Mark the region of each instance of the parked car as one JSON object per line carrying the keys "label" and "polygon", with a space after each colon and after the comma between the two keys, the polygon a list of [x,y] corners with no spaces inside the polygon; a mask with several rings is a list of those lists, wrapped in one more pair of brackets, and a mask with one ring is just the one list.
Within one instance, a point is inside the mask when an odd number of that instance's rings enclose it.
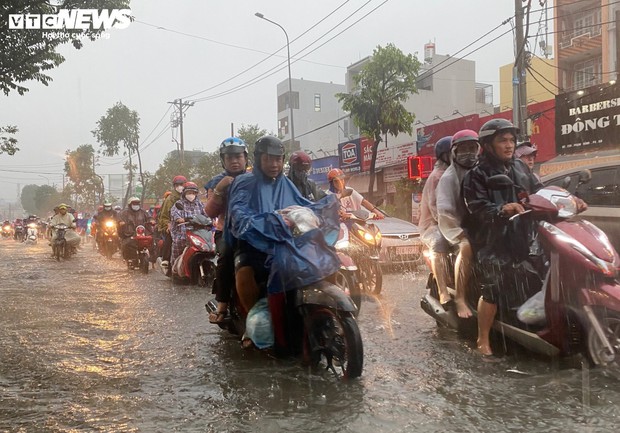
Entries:
{"label": "parked car", "polygon": [[420,265],[423,261],[422,253],[423,248],[418,227],[410,222],[387,215],[385,212],[381,211],[385,217],[383,220],[373,220],[372,223],[377,225],[382,235],[382,243],[379,263],[386,266],[397,265],[415,266]]}
{"label": "parked car", "polygon": [[543,177],[542,182],[546,185],[554,185],[563,187],[582,199],[588,204],[588,210],[577,216],[594,224],[604,231],[617,251],[620,251],[620,166],[617,161],[610,161],[601,163],[594,162],[588,165],[553,173]]}

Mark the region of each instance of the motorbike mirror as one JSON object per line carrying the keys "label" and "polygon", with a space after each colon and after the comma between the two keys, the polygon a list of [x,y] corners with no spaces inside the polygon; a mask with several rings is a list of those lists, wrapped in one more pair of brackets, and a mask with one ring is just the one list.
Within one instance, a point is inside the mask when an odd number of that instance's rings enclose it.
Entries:
{"label": "motorbike mirror", "polygon": [[178,200],[175,204],[175,206],[178,210],[182,210],[184,209],[182,203],[181,204]]}
{"label": "motorbike mirror", "polygon": [[563,180],[561,186],[563,189],[567,189],[569,186],[571,181],[571,177],[570,176],[566,176]]}
{"label": "motorbike mirror", "polygon": [[378,207],[383,205],[385,201],[384,197],[380,198],[375,202],[375,206]]}
{"label": "motorbike mirror", "polygon": [[584,184],[590,182],[592,178],[592,174],[590,170],[589,169],[585,169],[579,172],[579,182],[578,180],[579,185]]}
{"label": "motorbike mirror", "polygon": [[487,183],[487,188],[494,190],[499,190],[508,189],[514,186],[512,179],[506,175],[502,174],[498,174],[500,175],[495,175],[488,178]]}

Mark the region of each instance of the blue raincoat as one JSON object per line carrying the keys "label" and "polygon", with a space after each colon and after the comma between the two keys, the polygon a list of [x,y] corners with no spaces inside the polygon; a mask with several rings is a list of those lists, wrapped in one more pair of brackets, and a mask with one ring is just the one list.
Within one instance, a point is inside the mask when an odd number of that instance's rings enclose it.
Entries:
{"label": "blue raincoat", "polygon": [[[269,268],[268,292],[273,294],[287,290],[297,289],[317,282],[334,273],[340,268],[339,260],[332,246],[337,238],[339,229],[338,202],[335,195],[330,195],[317,202],[313,203],[301,196],[294,184],[283,173],[274,179],[266,177],[257,165],[252,172],[237,176],[230,187],[226,227],[227,242],[232,245],[235,239],[246,241],[253,247],[269,256],[265,266]],[[292,205],[308,206],[319,218],[321,228],[311,230],[297,237],[294,236],[281,215],[274,212]]]}

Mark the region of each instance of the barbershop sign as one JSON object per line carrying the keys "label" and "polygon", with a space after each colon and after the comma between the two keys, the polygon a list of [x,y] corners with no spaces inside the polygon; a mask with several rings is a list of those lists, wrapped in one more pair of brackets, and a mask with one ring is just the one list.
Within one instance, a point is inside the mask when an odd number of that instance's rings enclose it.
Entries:
{"label": "barbershop sign", "polygon": [[620,142],[620,88],[616,82],[612,85],[606,84],[595,86],[576,92],[566,93],[556,96],[556,148],[557,154],[564,154],[591,151],[618,146]]}

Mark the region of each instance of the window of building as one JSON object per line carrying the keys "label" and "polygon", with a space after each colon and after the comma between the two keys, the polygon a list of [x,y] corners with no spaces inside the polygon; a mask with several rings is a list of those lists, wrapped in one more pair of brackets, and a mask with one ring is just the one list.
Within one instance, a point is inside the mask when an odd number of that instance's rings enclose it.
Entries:
{"label": "window of building", "polygon": [[288,125],[288,117],[284,117],[284,118],[278,120],[278,126],[279,136],[283,136],[287,135],[289,130]]}
{"label": "window of building", "polygon": [[574,69],[574,89],[578,89],[587,87],[601,83],[602,75],[602,57],[598,57],[584,62],[576,63]]}
{"label": "window of building", "polygon": [[320,112],[321,110],[321,95],[317,93],[315,93],[314,96],[314,111],[316,112]]}
{"label": "window of building", "polygon": [[[284,93],[278,96],[278,112],[283,112],[289,109],[289,92]],[[292,96],[293,94],[292,101],[292,109],[299,109],[299,92],[292,91]]]}

